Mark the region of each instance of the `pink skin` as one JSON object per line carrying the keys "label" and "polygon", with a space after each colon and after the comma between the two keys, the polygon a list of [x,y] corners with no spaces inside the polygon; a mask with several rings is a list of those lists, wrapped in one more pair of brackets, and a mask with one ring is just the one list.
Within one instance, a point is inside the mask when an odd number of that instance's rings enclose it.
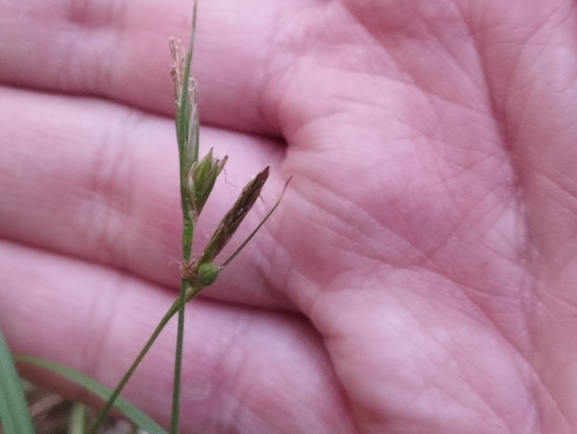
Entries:
{"label": "pink skin", "polygon": [[[261,232],[223,273],[217,284],[187,308],[182,432],[223,433],[410,433],[565,434],[577,432],[577,201],[577,13],[568,0],[345,0],[339,1],[201,0],[194,68],[200,91],[202,153],[214,146],[216,155],[230,154],[223,179],[208,205],[197,238],[201,245],[248,179],[269,163],[273,172],[260,201],[231,244],[240,243],[274,202],[289,175],[294,177],[279,209]],[[10,0],[0,3],[0,325],[14,351],[59,361],[113,387],[175,297],[178,281],[181,229],[168,36],[187,38],[191,1],[136,1]],[[172,322],[127,388],[124,395],[162,423],[168,424],[174,330]],[[23,372],[71,396],[87,398],[80,390],[31,369]]]}

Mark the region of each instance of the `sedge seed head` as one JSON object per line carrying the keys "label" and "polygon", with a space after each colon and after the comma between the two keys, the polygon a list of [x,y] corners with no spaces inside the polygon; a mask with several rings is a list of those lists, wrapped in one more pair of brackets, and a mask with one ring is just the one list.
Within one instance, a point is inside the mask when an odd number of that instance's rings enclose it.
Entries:
{"label": "sedge seed head", "polygon": [[193,163],[189,170],[186,187],[189,201],[191,208],[196,211],[197,215],[201,212],[209,196],[212,191],[218,176],[222,170],[227,160],[227,155],[222,159],[213,158],[212,148],[209,152],[201,161]]}
{"label": "sedge seed head", "polygon": [[209,241],[200,259],[199,263],[205,263],[212,262],[228,242],[236,231],[256,201],[269,175],[269,168],[268,166],[262,171],[245,186],[238,198],[232,207],[222,219],[217,229]]}

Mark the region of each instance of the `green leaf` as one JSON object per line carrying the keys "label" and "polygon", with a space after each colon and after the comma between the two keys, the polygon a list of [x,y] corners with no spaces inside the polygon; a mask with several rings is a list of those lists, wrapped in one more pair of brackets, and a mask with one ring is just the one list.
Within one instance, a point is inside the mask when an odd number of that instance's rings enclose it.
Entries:
{"label": "green leaf", "polygon": [[[14,357],[16,361],[30,364],[47,369],[82,386],[104,400],[107,400],[112,393],[112,391],[86,376],[78,372],[59,364],[38,358],[20,355]],[[129,419],[149,434],[167,434],[164,430],[141,411],[120,396],[116,401],[114,406],[124,414]]]}
{"label": "green leaf", "polygon": [[31,417],[28,408],[22,387],[21,380],[15,367],[13,358],[5,340],[0,331],[0,419],[3,425],[4,433],[9,434],[33,434],[34,430]]}

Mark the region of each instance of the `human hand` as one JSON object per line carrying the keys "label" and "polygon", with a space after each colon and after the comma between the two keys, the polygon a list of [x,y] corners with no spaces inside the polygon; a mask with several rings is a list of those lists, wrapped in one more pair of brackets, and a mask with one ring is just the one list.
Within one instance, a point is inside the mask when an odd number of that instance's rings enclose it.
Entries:
{"label": "human hand", "polygon": [[[230,155],[225,178],[209,205],[198,237],[201,243],[234,199],[241,184],[269,163],[274,173],[258,209],[241,228],[246,235],[273,203],[287,176],[294,176],[281,206],[261,232],[203,296],[188,307],[183,390],[183,432],[312,433],[570,433],[576,430],[577,297],[574,290],[577,172],[575,109],[576,48],[572,2],[487,0],[475,2],[426,0],[414,2],[200,2],[194,70],[200,88],[201,147]],[[0,5],[0,129],[3,133],[0,149],[0,276],[0,324],[14,350],[61,362],[113,387],[176,295],[181,224],[167,37],[174,34],[187,39],[190,2],[86,2],[29,0]],[[166,330],[125,391],[126,397],[163,423],[168,423],[174,332]],[[29,370],[27,374],[78,397],[82,392]]]}

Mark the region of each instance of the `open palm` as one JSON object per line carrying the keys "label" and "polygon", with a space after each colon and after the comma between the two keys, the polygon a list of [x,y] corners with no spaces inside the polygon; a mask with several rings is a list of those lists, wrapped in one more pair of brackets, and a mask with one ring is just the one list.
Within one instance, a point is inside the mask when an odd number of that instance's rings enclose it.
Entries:
{"label": "open palm", "polygon": [[[565,0],[314,1],[281,2],[215,0],[200,3],[194,70],[200,90],[201,148],[230,156],[223,183],[216,189],[197,236],[201,245],[248,178],[270,163],[274,170],[257,211],[241,229],[247,235],[275,200],[288,176],[294,176],[281,206],[264,229],[203,296],[188,307],[183,392],[183,432],[222,433],[569,433],[577,431],[577,258],[577,125],[577,19],[573,2]],[[113,387],[176,295],[181,223],[178,195],[177,161],[167,39],[175,33],[186,40],[191,4],[183,1],[94,2],[29,0],[0,2],[0,236],[0,324],[14,350],[62,362]],[[125,396],[166,425],[169,416],[174,330],[166,331],[127,388]],[[31,370],[27,374],[77,397],[82,392]]]}

